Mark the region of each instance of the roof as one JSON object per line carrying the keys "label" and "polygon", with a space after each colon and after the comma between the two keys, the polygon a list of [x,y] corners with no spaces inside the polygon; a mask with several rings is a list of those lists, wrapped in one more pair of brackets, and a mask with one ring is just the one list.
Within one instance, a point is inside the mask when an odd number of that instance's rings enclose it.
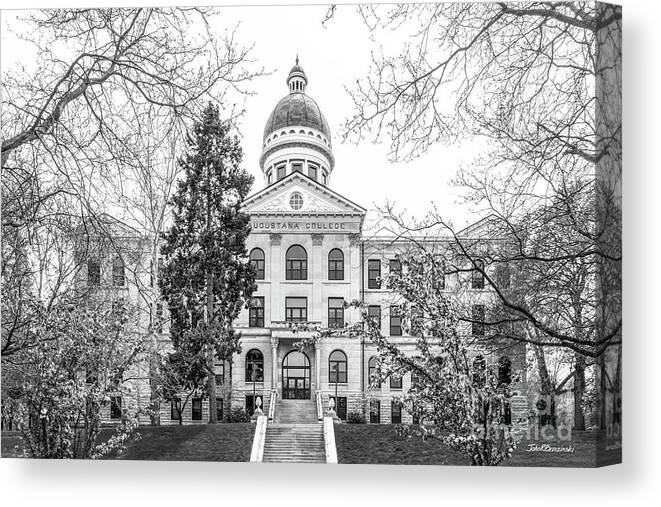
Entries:
{"label": "roof", "polygon": [[302,92],[293,92],[282,98],[277,104],[270,115],[266,123],[264,130],[264,141],[272,133],[280,129],[292,126],[302,126],[315,129],[321,132],[330,140],[331,135],[329,126],[317,103],[310,97]]}

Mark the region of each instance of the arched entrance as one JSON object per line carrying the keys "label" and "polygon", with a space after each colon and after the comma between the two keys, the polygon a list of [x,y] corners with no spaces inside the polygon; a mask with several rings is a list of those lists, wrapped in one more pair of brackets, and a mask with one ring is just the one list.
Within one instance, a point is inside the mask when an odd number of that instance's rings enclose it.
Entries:
{"label": "arched entrance", "polygon": [[310,381],[311,371],[310,362],[306,354],[295,350],[290,352],[284,357],[282,365],[282,399],[310,399]]}

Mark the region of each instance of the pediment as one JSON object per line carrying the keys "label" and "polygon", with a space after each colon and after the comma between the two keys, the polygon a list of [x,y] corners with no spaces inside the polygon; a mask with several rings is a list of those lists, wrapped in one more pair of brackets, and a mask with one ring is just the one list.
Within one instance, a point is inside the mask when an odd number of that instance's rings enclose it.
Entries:
{"label": "pediment", "polygon": [[344,215],[364,217],[366,210],[335,192],[300,173],[293,173],[246,199],[243,204],[243,210],[249,214],[254,215],[283,216],[331,216]]}

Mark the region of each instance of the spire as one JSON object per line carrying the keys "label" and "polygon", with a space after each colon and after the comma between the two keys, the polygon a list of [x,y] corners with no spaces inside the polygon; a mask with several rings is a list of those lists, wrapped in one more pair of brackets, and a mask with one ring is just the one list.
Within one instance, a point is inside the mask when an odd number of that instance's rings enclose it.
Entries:
{"label": "spire", "polygon": [[287,83],[289,88],[290,93],[304,93],[306,86],[308,82],[307,77],[301,66],[299,64],[299,57],[298,52],[296,55],[295,64],[290,71],[287,79]]}

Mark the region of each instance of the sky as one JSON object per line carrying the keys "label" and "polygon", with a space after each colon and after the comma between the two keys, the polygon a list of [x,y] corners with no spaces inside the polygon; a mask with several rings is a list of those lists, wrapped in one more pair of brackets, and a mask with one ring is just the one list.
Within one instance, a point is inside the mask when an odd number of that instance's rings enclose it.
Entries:
{"label": "sky", "polygon": [[[338,6],[333,21],[321,26],[328,6],[285,6],[281,7],[240,7],[223,9],[230,19],[240,21],[239,36],[245,33],[254,34],[254,57],[273,73],[254,82],[255,95],[247,99],[245,117],[241,124],[247,166],[256,177],[255,189],[262,188],[264,184],[259,165],[264,124],[278,100],[289,92],[285,81],[297,55],[309,81],[305,92],[318,103],[330,126],[336,164],[330,182],[331,188],[369,210],[388,201],[416,216],[424,216],[434,205],[459,228],[471,221],[465,209],[459,205],[461,191],[450,186],[450,181],[461,164],[473,158],[474,153],[467,153],[457,146],[439,146],[422,157],[407,163],[393,163],[388,160],[388,143],[376,145],[366,140],[357,145],[351,142],[342,143],[340,136],[341,126],[352,111],[352,103],[346,89],[365,75],[370,62],[370,52],[377,47],[370,39],[368,30],[353,6]],[[394,32],[390,45],[400,42]]]}
{"label": "sky", "polygon": [[[323,5],[292,6],[222,7],[215,29],[220,33],[238,24],[237,39],[242,45],[253,45],[251,57],[271,74],[255,79],[250,86],[253,94],[245,98],[245,113],[239,124],[244,154],[244,165],[255,177],[254,192],[266,186],[259,165],[264,124],[278,100],[288,93],[286,78],[298,55],[309,81],[306,91],[319,105],[330,126],[336,163],[330,182],[330,188],[368,209],[368,225],[376,216],[373,210],[389,201],[412,216],[422,217],[434,206],[459,229],[481,217],[469,213],[467,207],[460,205],[462,191],[450,185],[450,181],[462,164],[467,164],[480,153],[465,145],[438,145],[412,162],[392,163],[388,158],[389,144],[374,144],[367,139],[358,145],[350,142],[341,143],[340,133],[343,122],[352,112],[352,104],[346,89],[365,76],[370,62],[370,52],[378,48],[377,43],[370,39],[368,30],[352,5],[340,5],[332,21],[321,26],[328,7]],[[3,68],[26,61],[22,55],[24,47],[3,30]],[[406,35],[393,31],[386,42],[391,49],[405,43]],[[3,26],[20,12],[5,12]]]}

